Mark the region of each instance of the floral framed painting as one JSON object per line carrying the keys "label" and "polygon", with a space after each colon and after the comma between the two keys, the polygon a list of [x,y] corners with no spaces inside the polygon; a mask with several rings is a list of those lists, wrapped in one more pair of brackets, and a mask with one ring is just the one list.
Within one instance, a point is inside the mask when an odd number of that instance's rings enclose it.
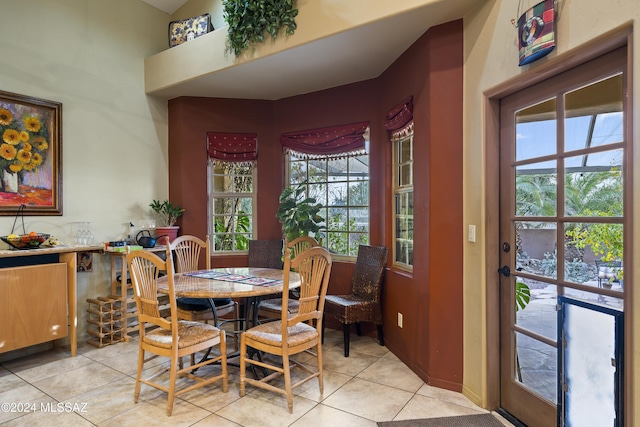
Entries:
{"label": "floral framed painting", "polygon": [[61,161],[62,113],[62,103],[1,91],[0,92],[0,215],[16,215],[21,205],[25,205],[24,215],[62,215]]}

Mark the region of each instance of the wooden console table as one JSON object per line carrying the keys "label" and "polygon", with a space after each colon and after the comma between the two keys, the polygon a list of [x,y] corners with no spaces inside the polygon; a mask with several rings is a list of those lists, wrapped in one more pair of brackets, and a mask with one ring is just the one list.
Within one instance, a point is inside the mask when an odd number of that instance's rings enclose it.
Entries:
{"label": "wooden console table", "polygon": [[78,252],[102,252],[103,245],[69,245],[25,250],[0,250],[0,353],[63,338],[69,336],[71,348],[71,356],[76,356],[77,350],[77,282],[76,277]]}

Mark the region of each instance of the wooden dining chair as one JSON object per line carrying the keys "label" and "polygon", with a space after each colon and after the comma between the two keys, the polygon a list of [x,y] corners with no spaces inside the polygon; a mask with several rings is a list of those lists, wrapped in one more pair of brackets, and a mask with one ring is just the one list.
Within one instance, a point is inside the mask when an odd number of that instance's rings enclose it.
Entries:
{"label": "wooden dining chair", "polygon": [[[225,332],[212,325],[196,322],[178,320],[173,277],[173,264],[169,248],[167,248],[166,262],[155,254],[147,251],[135,251],[127,254],[127,262],[132,280],[139,324],[139,351],[134,399],[137,404],[143,383],[168,393],[167,416],[171,415],[175,397],[192,390],[211,384],[222,379],[222,389],[225,394],[228,390],[228,380]],[[157,294],[157,279],[162,271],[167,272],[170,312],[170,318],[162,318]],[[220,355],[185,368],[177,368],[181,358],[210,348],[219,345]],[[146,378],[141,378],[145,363],[159,356],[171,358],[169,367]],[[220,363],[221,373],[210,377],[196,376],[192,372],[200,367],[213,363]],[[176,390],[176,380],[178,376],[195,381],[193,385]],[[169,371],[169,385],[154,381],[155,377]],[[146,327],[148,323],[157,327],[147,332]],[[151,357],[145,358],[145,352],[153,353]]]}
{"label": "wooden dining chair", "polygon": [[[214,304],[213,308],[207,298],[177,298],[178,316],[180,320],[201,321],[207,322],[213,320],[215,326],[220,327],[223,322],[219,318],[232,314],[234,322],[238,322],[239,316],[239,312],[238,303],[229,298],[219,298],[213,299]],[[170,244],[171,252],[175,260],[176,270],[177,273],[193,272],[198,270],[201,254],[204,253],[205,259],[205,269],[211,269],[209,237],[208,234],[204,240],[192,235],[183,235],[173,240]],[[239,330],[238,324],[234,330]]]}
{"label": "wooden dining chair", "polygon": [[[245,395],[245,383],[285,395],[290,413],[293,409],[293,400],[292,389],[314,378],[318,378],[320,392],[323,392],[321,330],[324,302],[332,264],[331,256],[325,248],[317,247],[305,251],[291,261],[289,254],[289,248],[285,248],[284,276],[281,318],[276,321],[259,324],[242,333],[240,349],[240,397]],[[300,275],[300,296],[298,309],[289,315],[287,310],[289,283],[293,268]],[[316,369],[291,359],[290,356],[315,348],[316,362]],[[275,371],[260,379],[246,377],[247,364]],[[255,360],[248,355],[248,347],[262,353],[267,353],[281,357],[282,363],[268,363],[266,356]],[[295,384],[291,384],[291,370],[295,366],[309,374]],[[284,389],[272,384],[272,380],[284,376]]]}
{"label": "wooden dining chair", "polygon": [[[282,303],[282,297],[275,297],[277,298],[272,298],[261,300],[259,305],[258,316],[263,322],[275,319],[279,319],[281,315]],[[286,240],[285,245],[289,250],[292,258],[294,258],[304,251],[313,247],[321,246],[322,240],[317,240],[309,236],[303,236],[295,239],[290,242]],[[290,297],[288,301],[288,311],[290,313],[298,309],[298,296],[297,291],[290,292]]]}
{"label": "wooden dining chair", "polygon": [[384,340],[382,324],[382,318],[381,297],[383,276],[387,261],[388,249],[384,247],[360,245],[351,282],[351,293],[346,295],[327,295],[325,307],[325,319],[330,318],[336,319],[343,324],[344,344],[344,356],[349,357],[350,328],[355,323],[357,335],[361,335],[360,322],[371,322],[377,325],[378,337],[380,345],[384,345]]}

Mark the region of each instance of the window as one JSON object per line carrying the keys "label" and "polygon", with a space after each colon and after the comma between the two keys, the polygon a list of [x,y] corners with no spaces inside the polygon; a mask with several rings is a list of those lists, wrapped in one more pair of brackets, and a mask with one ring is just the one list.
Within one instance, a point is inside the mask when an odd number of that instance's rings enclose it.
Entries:
{"label": "window", "polygon": [[408,267],[412,267],[413,263],[413,227],[414,223],[413,212],[413,127],[411,125],[402,132],[396,133],[391,137],[394,144],[394,164],[395,168],[394,177],[394,239],[395,243],[394,260],[396,265]]}
{"label": "window", "polygon": [[210,216],[209,233],[212,237],[213,252],[248,251],[248,242],[252,239],[254,232],[254,220],[256,205],[255,201],[256,191],[256,168],[250,163],[211,162],[209,166],[209,198]]}
{"label": "window", "polygon": [[365,154],[353,157],[339,158],[328,156],[321,156],[311,159],[300,159],[290,154],[288,158],[288,175],[289,185],[292,186],[307,181],[307,196],[316,198],[317,202],[322,203],[324,207],[320,214],[325,218],[326,231],[322,232],[320,236],[323,240],[323,244],[332,254],[356,257],[359,244],[367,244],[369,240],[369,167],[368,144],[366,144]]}

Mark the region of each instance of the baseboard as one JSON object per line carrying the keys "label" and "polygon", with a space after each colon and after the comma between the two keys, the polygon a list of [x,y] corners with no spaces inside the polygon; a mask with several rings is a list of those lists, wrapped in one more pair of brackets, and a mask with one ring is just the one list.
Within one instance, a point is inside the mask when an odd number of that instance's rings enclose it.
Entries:
{"label": "baseboard", "polygon": [[[483,402],[481,396],[480,396],[470,389],[464,385],[462,387],[462,394],[470,400],[475,404],[479,406],[484,408]],[[486,408],[484,409],[488,409],[490,408]]]}

